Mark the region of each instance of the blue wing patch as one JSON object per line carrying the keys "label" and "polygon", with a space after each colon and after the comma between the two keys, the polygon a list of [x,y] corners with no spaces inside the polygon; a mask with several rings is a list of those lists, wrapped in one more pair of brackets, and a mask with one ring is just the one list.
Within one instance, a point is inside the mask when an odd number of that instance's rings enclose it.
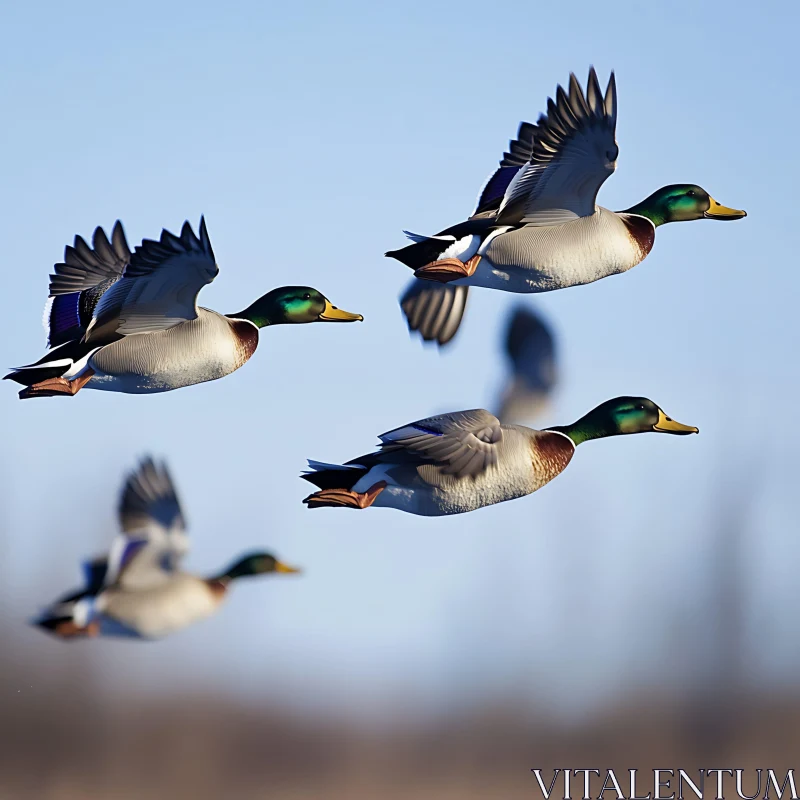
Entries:
{"label": "blue wing patch", "polygon": [[486,184],[479,199],[475,213],[479,213],[498,208],[500,205],[508,187],[518,172],[521,167],[517,166],[500,166]]}
{"label": "blue wing patch", "polygon": [[443,436],[444,434],[440,431],[438,431],[420,424],[415,423],[410,426],[424,433],[437,436]]}
{"label": "blue wing patch", "polygon": [[53,297],[48,322],[49,344],[51,348],[72,340],[82,334],[79,311],[81,296],[80,291],[68,294]]}
{"label": "blue wing patch", "polygon": [[148,541],[143,539],[130,539],[125,545],[124,549],[120,558],[117,573],[119,576],[123,572],[133,559],[148,543]]}
{"label": "blue wing patch", "polygon": [[91,561],[87,561],[82,564],[82,568],[84,576],[85,585],[87,592],[92,593],[98,592],[104,583],[108,567],[107,558],[99,558]]}

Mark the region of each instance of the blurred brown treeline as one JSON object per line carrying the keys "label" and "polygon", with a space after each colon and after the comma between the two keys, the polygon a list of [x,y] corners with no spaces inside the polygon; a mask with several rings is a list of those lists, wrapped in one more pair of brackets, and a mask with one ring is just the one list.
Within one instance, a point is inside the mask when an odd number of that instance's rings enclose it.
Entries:
{"label": "blurred brown treeline", "polygon": [[[570,724],[497,700],[458,713],[414,721],[404,708],[402,724],[386,722],[357,723],[346,716],[314,720],[274,706],[246,704],[223,695],[198,692],[168,697],[127,695],[92,689],[69,673],[56,680],[43,663],[32,672],[13,648],[0,655],[4,691],[0,712],[0,798],[12,800],[58,800],[166,798],[254,798],[329,798],[333,800],[406,800],[541,797],[530,768],[612,768],[624,776],[628,768],[771,768],[784,770],[795,765],[800,742],[800,695],[729,691],[663,696],[645,692]],[[746,775],[746,791],[753,792],[754,771]],[[34,683],[36,692],[13,690]],[[577,778],[572,795],[580,795]]]}

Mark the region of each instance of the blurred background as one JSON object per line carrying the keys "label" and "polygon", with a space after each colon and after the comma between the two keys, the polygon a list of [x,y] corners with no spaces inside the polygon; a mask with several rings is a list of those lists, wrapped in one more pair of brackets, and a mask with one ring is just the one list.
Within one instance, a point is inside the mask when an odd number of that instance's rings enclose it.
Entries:
{"label": "blurred background", "polygon": [[[569,9],[525,3],[215,3],[8,3],[0,10],[4,277],[0,363],[9,367],[36,360],[46,344],[40,321],[50,268],[74,236],[123,219],[131,245],[204,215],[222,272],[200,303],[230,313],[279,284],[310,284],[367,321],[361,326],[285,326],[265,331],[252,363],[224,380],[149,398],[85,391],[75,398],[18,402],[14,384],[0,386],[4,439],[0,470],[0,797],[46,800],[85,798],[522,798],[539,796],[531,767],[790,767],[800,745],[800,635],[796,622],[797,359],[799,274],[795,252],[797,87],[790,61],[800,14],[796,3],[773,3],[754,16],[749,5],[571,4]],[[653,254],[631,273],[531,299],[474,289],[461,332],[442,353],[409,337],[397,300],[410,272],[381,254],[404,243],[402,228],[432,233],[463,218],[523,118],[533,122],[573,69],[584,82],[589,65],[618,74],[620,162],[598,201],[611,209],[627,208],[666,183],[696,182],[722,203],[749,211],[735,226],[701,222],[662,227]],[[617,394],[647,395],[678,420],[701,427],[700,437],[622,437],[582,446],[566,474],[534,496],[450,518],[424,519],[387,510],[310,512],[300,503],[309,487],[297,477],[308,457],[335,462],[369,451],[382,431],[439,411],[499,405],[509,374],[503,339],[519,299],[544,319],[555,337],[558,381],[533,424],[565,424]],[[80,581],[79,560],[109,546],[121,476],[146,452],[169,459],[194,539],[188,567],[211,574],[246,549],[263,546],[306,569],[302,579],[245,582],[216,617],[162,642],[59,642],[26,625],[41,606]]]}

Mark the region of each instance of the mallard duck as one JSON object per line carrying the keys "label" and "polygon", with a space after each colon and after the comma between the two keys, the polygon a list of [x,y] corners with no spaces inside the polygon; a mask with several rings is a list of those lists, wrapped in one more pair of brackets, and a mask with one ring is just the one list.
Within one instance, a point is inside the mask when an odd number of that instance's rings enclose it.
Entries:
{"label": "mallard duck", "polygon": [[33,623],[61,638],[115,636],[151,639],[165,636],[213,614],[221,605],[233,580],[243,577],[271,573],[297,573],[298,569],[286,565],[266,552],[253,552],[239,559],[223,572],[206,579],[180,570],[180,561],[189,549],[183,514],[168,469],[148,458],[127,479],[121,496],[119,515],[122,532],[114,540],[108,555],[85,563],[85,587],[58,600]]}
{"label": "mallard duck", "polygon": [[505,351],[511,371],[503,388],[498,416],[499,420],[504,423],[530,421],[542,415],[546,408],[556,383],[556,365],[555,342],[551,329],[538,314],[524,306],[518,306],[511,315],[505,338]]}
{"label": "mallard duck", "polygon": [[698,429],[674,421],[649,398],[619,397],[602,404],[571,425],[535,430],[521,426],[501,424],[495,416],[483,409],[454,412],[423,419],[382,434],[380,450],[340,465],[309,461],[310,470],[300,476],[321,489],[304,499],[309,508],[329,506],[364,509],[371,506],[388,507],[423,516],[437,516],[461,513],[531,494],[549,482],[566,468],[577,446],[585,441],[617,435],[652,431],[680,435],[699,433]]}
{"label": "mallard duck", "polygon": [[447,343],[457,330],[466,305],[466,289],[456,292],[456,287],[478,286],[520,293],[544,292],[588,283],[631,269],[647,256],[654,244],[656,228],[666,223],[698,219],[733,220],[745,217],[747,213],[718,204],[703,188],[693,184],[667,185],[625,211],[613,212],[596,205],[597,194],[604,181],[614,172],[619,151],[615,138],[617,102],[614,72],[603,95],[595,70],[591,68],[585,93],[572,73],[567,91],[558,85],[555,100],[548,99],[547,110],[534,125],[524,121],[499,166],[481,192],[476,209],[468,219],[431,237],[405,232],[414,244],[385,253],[413,269],[417,278],[444,283],[447,288],[422,294],[419,285],[410,287],[401,301],[411,330],[419,330],[424,339]]}
{"label": "mallard duck", "polygon": [[56,264],[50,279],[50,295],[44,318],[49,350],[38,362],[16,369],[4,377],[26,386],[19,398],[74,395],[83,387],[136,394],[161,392],[220,378],[233,372],[249,360],[258,345],[260,329],[271,324],[362,321],[364,317],[337,308],[315,288],[285,285],[264,295],[240,313],[225,315],[196,305],[197,296],[202,287],[212,282],[219,272],[203,218],[197,236],[186,221],[179,238],[164,229],[159,241],[145,240],[131,254],[121,223],[116,221],[110,241],[101,227],[95,229],[92,248],[78,235],[72,247],[66,247],[64,263]]}

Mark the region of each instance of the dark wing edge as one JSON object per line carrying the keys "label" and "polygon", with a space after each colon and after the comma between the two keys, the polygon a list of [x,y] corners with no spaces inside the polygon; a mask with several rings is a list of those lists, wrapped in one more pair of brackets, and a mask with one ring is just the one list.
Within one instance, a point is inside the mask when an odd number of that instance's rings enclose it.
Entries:
{"label": "dark wing edge", "polygon": [[615,75],[611,72],[604,97],[595,69],[591,66],[585,93],[574,73],[570,74],[568,95],[559,84],[556,91],[556,101],[548,97],[546,114],[542,114],[537,121],[531,160],[539,164],[545,164],[558,158],[563,147],[575,133],[585,128],[599,125],[615,131],[617,116],[617,103]]}
{"label": "dark wing edge", "polygon": [[[180,237],[164,229],[158,241],[145,239],[135,250],[121,280],[104,293],[98,302],[84,339],[101,345],[119,336],[163,331],[183,322],[197,318],[197,295],[202,288],[212,282],[219,273],[205,223],[205,218],[201,217],[198,235],[194,233],[188,220],[182,227]],[[154,279],[157,292],[147,283]]]}
{"label": "dark wing edge", "polygon": [[[137,278],[149,275],[166,260],[176,255],[187,254],[194,254],[206,256],[215,266],[216,262],[208,234],[204,217],[201,218],[197,236],[188,221],[184,222],[180,236],[176,236],[164,228],[158,241],[145,239],[136,247],[129,266],[125,271],[124,278]],[[218,274],[218,266],[214,274]]]}
{"label": "dark wing edge", "polygon": [[76,236],[73,245],[65,248],[64,262],[54,264],[54,273],[50,275],[49,293],[51,297],[78,292],[92,288],[109,279],[121,277],[132,256],[121,223],[118,219],[114,225],[110,241],[102,227],[96,227],[92,239],[91,248],[81,236]]}

